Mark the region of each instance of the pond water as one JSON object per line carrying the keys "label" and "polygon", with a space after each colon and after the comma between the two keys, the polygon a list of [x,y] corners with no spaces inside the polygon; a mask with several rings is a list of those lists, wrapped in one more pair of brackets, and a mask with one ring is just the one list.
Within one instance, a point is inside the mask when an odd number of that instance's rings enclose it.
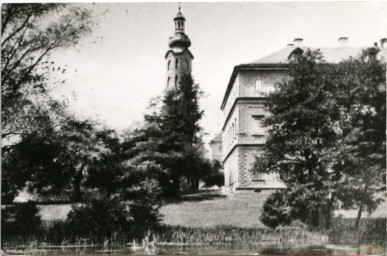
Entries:
{"label": "pond water", "polygon": [[185,255],[189,254],[194,255],[198,254],[217,255],[225,254],[236,255],[267,255],[296,254],[300,255],[313,254],[323,255],[346,254],[357,254],[364,253],[369,254],[372,253],[352,247],[342,247],[329,245],[325,246],[307,246],[303,247],[292,245],[279,244],[245,243],[221,243],[223,244],[201,245],[163,245],[151,246],[148,248],[133,248],[129,247],[119,248],[111,248],[105,249],[101,246],[91,246],[69,247],[54,246],[36,249],[18,250],[4,250],[8,254],[38,255],[47,254],[53,255],[58,254],[110,254],[121,255],[125,254],[148,255],[172,255]]}

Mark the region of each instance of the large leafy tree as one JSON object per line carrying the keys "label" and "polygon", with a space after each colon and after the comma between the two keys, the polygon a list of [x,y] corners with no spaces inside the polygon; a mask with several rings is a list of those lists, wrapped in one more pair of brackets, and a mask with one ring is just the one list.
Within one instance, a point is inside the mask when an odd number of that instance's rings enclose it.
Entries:
{"label": "large leafy tree", "polygon": [[185,188],[197,189],[199,185],[199,179],[213,167],[204,157],[200,133],[201,129],[199,122],[203,114],[199,107],[199,101],[201,94],[198,84],[195,84],[191,76],[187,75],[182,77],[181,81],[177,87],[170,90],[166,91],[163,98],[151,102],[151,113],[145,116],[145,123],[143,127],[135,131],[132,135],[131,140],[134,146],[130,151],[131,158],[129,162],[134,166],[148,165],[153,167],[157,167],[154,172],[158,174],[158,180],[165,193],[171,195],[178,195],[180,190],[185,186]]}
{"label": "large leafy tree", "polygon": [[[1,72],[2,88],[1,92],[2,136],[2,151],[5,152],[15,147],[20,140],[20,135],[34,135],[38,133],[43,134],[67,119],[63,115],[63,104],[54,100],[49,96],[48,92],[54,82],[51,78],[55,76],[55,72],[66,72],[63,68],[55,66],[55,63],[48,59],[49,54],[57,49],[73,46],[79,42],[80,38],[91,31],[92,22],[90,13],[82,8],[71,8],[62,4],[24,4],[2,4],[1,49]],[[60,83],[64,81],[55,80]]]}
{"label": "large leafy tree", "polygon": [[141,238],[149,234],[149,231],[157,225],[160,219],[159,208],[161,204],[160,198],[161,192],[157,177],[160,167],[156,164],[149,161],[137,161],[133,159],[133,138],[135,135],[131,132],[119,137],[113,130],[104,130],[96,133],[97,143],[99,150],[98,154],[91,158],[88,164],[82,191],[84,205],[77,207],[75,206],[69,216],[69,221],[70,225],[76,225],[78,234],[94,234],[100,239],[117,234],[123,235],[124,237]]}
{"label": "large leafy tree", "polygon": [[299,219],[317,228],[323,224],[328,228],[334,211],[340,205],[345,208],[359,207],[359,219],[364,206],[371,212],[380,201],[384,181],[385,163],[385,66],[376,59],[372,48],[358,58],[352,58],[337,65],[325,63],[320,53],[308,51],[295,57],[290,66],[290,79],[279,84],[277,90],[269,95],[268,102],[272,115],[265,119],[264,125],[269,126],[269,136],[267,140],[265,159],[257,159],[255,171],[265,172],[270,171],[277,172],[288,187],[286,193],[286,202],[281,201],[282,207],[290,207],[290,216],[294,219]]}
{"label": "large leafy tree", "polygon": [[[80,120],[68,114],[66,110],[66,105],[51,98],[49,93],[53,85],[64,82],[55,79],[55,72],[66,73],[64,67],[58,67],[49,58],[50,53],[58,49],[76,45],[82,37],[90,32],[93,24],[90,12],[82,8],[61,4],[4,4],[2,8],[2,54],[1,58],[2,78],[2,193],[3,203],[11,203],[19,191],[24,188],[44,199],[67,199],[85,202],[83,206],[75,207],[70,215],[69,225],[80,225],[79,234],[88,234],[93,229],[98,234],[105,235],[117,230],[118,226],[129,223],[136,230],[143,229],[142,234],[158,221],[158,183],[153,178],[153,170],[158,166],[145,163],[134,165],[127,161],[133,154],[129,149],[133,147],[132,141],[119,138],[114,131],[98,128],[94,121]],[[94,216],[101,223],[89,222],[81,226],[85,219],[92,220]]]}
{"label": "large leafy tree", "polygon": [[92,121],[71,119],[50,132],[45,132],[44,136],[39,134],[34,136],[28,135],[23,135],[21,140],[16,147],[12,150],[3,154],[3,200],[10,204],[21,188],[26,187],[28,192],[36,195],[42,199],[46,199],[50,200],[55,199],[77,201],[82,200],[83,188],[88,172],[103,155],[110,150],[101,138],[104,131],[99,131]]}
{"label": "large leafy tree", "polygon": [[181,177],[186,177],[188,184],[193,190],[199,188],[200,164],[200,159],[204,159],[201,150],[202,143],[200,133],[202,129],[199,123],[204,113],[199,106],[199,100],[202,94],[198,85],[194,81],[190,75],[186,75],[181,78],[178,86],[166,92],[163,102],[161,113],[161,128],[166,136],[170,136],[169,141],[178,141],[180,144],[170,145],[172,150],[182,153],[182,157],[175,162],[171,172],[176,187],[180,186],[179,182]]}
{"label": "large leafy tree", "polygon": [[279,173],[281,178],[288,185],[288,202],[292,209],[292,215],[316,227],[320,225],[322,214],[322,209],[326,207],[326,198],[330,197],[326,185],[329,178],[329,166],[324,156],[327,149],[335,142],[336,134],[333,129],[332,115],[336,112],[334,104],[327,100],[326,93],[330,85],[329,78],[325,75],[330,66],[323,63],[321,53],[308,51],[303,54],[297,55],[290,65],[290,79],[279,84],[277,90],[269,95],[268,104],[272,114],[264,120],[264,124],[270,127],[269,134],[266,144],[267,152],[266,157],[271,171]]}
{"label": "large leafy tree", "polygon": [[[61,164],[57,161],[53,161],[55,155],[62,150],[63,145],[53,141],[51,135],[68,121],[74,119],[66,113],[65,104],[51,98],[49,92],[56,83],[63,83],[55,73],[64,73],[66,69],[56,66],[54,62],[49,60],[50,53],[58,49],[76,45],[82,37],[90,32],[93,23],[89,11],[82,8],[75,8],[62,4],[26,4],[3,4],[1,11],[2,16],[1,37],[1,78],[2,82],[1,95],[2,135],[2,153],[3,173],[2,177],[3,195],[10,201],[32,176],[32,169],[37,167],[35,175],[40,175],[42,168],[49,170],[62,170]],[[65,172],[60,174],[52,177],[51,181],[57,184],[64,183]],[[27,168],[18,168],[29,162],[35,167]],[[56,188],[52,187],[46,191],[40,191],[44,194],[53,192]],[[48,188],[48,183],[42,187]],[[15,163],[15,159],[21,160]],[[30,184],[35,183],[31,179]],[[64,187],[61,184],[58,189]]]}
{"label": "large leafy tree", "polygon": [[199,123],[204,113],[205,112],[199,108],[199,100],[202,94],[200,90],[199,85],[194,82],[193,78],[189,75],[183,75],[178,86],[167,91],[163,100],[163,103],[161,115],[161,121],[162,129],[168,131],[172,131],[181,135],[185,141],[192,145],[201,143],[199,134],[202,129]]}
{"label": "large leafy tree", "polygon": [[332,174],[341,179],[336,186],[336,194],[344,209],[358,208],[358,214],[356,224],[357,229],[363,210],[372,212],[384,198],[386,165],[385,161],[386,155],[386,118],[385,86],[386,82],[386,66],[384,62],[376,59],[377,52],[373,47],[362,53],[358,58],[351,58],[340,63],[334,71],[334,80],[333,95],[340,114],[336,126],[338,137],[337,142],[328,155],[332,162]]}

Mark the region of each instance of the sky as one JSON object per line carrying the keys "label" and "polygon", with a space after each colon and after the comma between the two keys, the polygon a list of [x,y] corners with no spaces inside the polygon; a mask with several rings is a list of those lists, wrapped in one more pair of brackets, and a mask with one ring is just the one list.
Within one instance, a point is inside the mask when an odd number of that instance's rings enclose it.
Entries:
{"label": "sky", "polygon": [[[371,46],[382,38],[387,37],[387,3],[381,2],[233,2],[190,3],[182,2],[181,10],[186,19],[185,30],[192,43],[190,50],[194,56],[192,76],[206,94],[200,103],[205,112],[201,125],[208,135],[204,138],[207,143],[221,128],[222,122],[220,106],[234,66],[253,61],[282,49],[295,38],[304,38],[304,46],[319,47],[337,47],[337,39],[342,36],[349,37],[348,46]],[[91,34],[83,38],[77,46],[56,51],[50,57],[59,65],[68,65],[68,72],[62,75],[66,81],[64,85],[53,90],[53,95],[59,99],[65,97],[70,100],[69,109],[82,117],[96,119],[107,127],[121,131],[133,126],[142,119],[151,98],[162,94],[166,86],[166,69],[165,54],[168,50],[168,38],[173,35],[174,29],[173,19],[178,11],[178,3],[88,3],[79,5],[91,10],[98,23]]]}

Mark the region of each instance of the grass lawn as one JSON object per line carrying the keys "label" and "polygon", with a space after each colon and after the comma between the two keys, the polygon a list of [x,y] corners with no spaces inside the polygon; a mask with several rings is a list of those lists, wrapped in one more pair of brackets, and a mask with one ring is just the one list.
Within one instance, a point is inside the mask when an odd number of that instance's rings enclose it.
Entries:
{"label": "grass lawn", "polygon": [[[217,191],[206,192],[205,190],[199,193],[183,196],[181,201],[173,202],[167,204],[161,208],[161,212],[164,216],[164,223],[168,225],[176,225],[188,227],[213,227],[217,225],[231,225],[237,227],[265,227],[259,219],[264,202],[270,192],[266,192],[256,193],[252,192],[236,193],[231,193],[224,195]],[[370,216],[367,212],[363,213],[362,218],[386,218],[386,203],[382,202]],[[357,215],[357,210],[340,210],[335,213],[336,216],[340,214],[345,218],[355,218]]]}
{"label": "grass lawn", "polygon": [[[213,227],[219,225],[229,225],[237,227],[247,227],[251,228],[258,227],[264,227],[259,218],[262,210],[263,204],[268,195],[268,192],[255,193],[251,192],[239,193],[231,193],[224,195],[218,191],[203,191],[196,193],[182,196],[181,200],[169,202],[161,208],[161,212],[164,216],[163,222],[168,225],[176,225],[188,227]],[[39,207],[42,220],[50,222],[55,219],[64,220],[71,209],[71,205],[40,205]],[[364,211],[362,218],[372,217],[373,218],[386,218],[386,203],[382,202],[378,207],[370,216]],[[336,211],[336,215],[341,214],[346,218],[355,218],[357,214],[356,210],[348,211]]]}
{"label": "grass lawn", "polygon": [[196,194],[185,196],[179,202],[172,202],[162,207],[161,212],[164,216],[164,223],[168,225],[177,225],[189,227],[213,227],[217,225],[230,225],[238,227],[264,227],[264,226],[259,219],[263,204],[268,194],[264,192],[260,193],[235,193],[224,195],[216,191],[211,192],[200,192]]}

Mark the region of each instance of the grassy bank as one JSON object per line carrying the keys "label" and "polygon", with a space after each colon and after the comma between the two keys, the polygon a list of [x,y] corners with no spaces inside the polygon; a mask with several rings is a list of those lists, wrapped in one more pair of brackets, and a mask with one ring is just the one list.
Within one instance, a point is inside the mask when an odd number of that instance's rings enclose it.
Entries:
{"label": "grassy bank", "polygon": [[103,248],[148,247],[167,245],[197,245],[204,246],[216,244],[256,244],[260,243],[271,244],[289,244],[299,246],[321,245],[326,244],[328,240],[327,236],[317,233],[310,232],[297,227],[285,227],[274,230],[267,228],[240,228],[229,226],[222,226],[198,228],[190,228],[178,226],[160,226],[150,233],[143,239],[135,239],[129,233],[118,232],[109,237],[101,238],[92,236],[86,237],[81,237],[71,233],[71,230],[63,230],[63,225],[57,224],[45,228],[38,234],[25,237],[3,237],[2,249],[6,251],[25,251],[51,249],[82,248],[99,247]]}
{"label": "grassy bank", "polygon": [[216,191],[212,192],[204,192],[182,197],[181,201],[171,202],[161,208],[161,212],[164,216],[163,220],[164,224],[172,226],[180,226],[196,228],[222,226],[230,225],[242,228],[263,228],[265,227],[259,219],[262,209],[262,207],[268,195],[267,193],[234,193],[223,195]]}
{"label": "grassy bank", "polygon": [[332,227],[327,233],[329,237],[329,242],[333,244],[344,245],[378,245],[386,247],[386,218],[365,218],[360,220],[359,226],[357,230],[355,230],[355,226],[356,218],[334,218],[332,221]]}
{"label": "grassy bank", "polygon": [[[256,193],[223,195],[217,192],[203,192],[183,196],[178,200],[169,202],[160,210],[164,216],[163,221],[158,228],[149,233],[144,242],[164,244],[208,244],[241,242],[246,243],[264,242],[273,243],[302,243],[307,245],[324,244],[346,245],[358,247],[360,245],[371,246],[376,245],[386,247],[386,218],[361,218],[359,228],[355,230],[355,219],[345,218],[333,218],[331,229],[311,232],[302,226],[284,227],[273,230],[264,226],[259,219],[263,202],[267,195],[263,193]],[[143,244],[142,235],[136,234],[135,228],[130,227],[112,231],[109,235],[97,236],[90,231],[96,229],[91,225],[85,226],[86,233],[82,235],[72,226],[66,225],[64,220],[54,221],[50,218],[44,220],[41,226],[36,226],[36,231],[32,230],[31,226],[19,225],[19,231],[10,232],[2,234],[3,248],[27,248],[43,247],[47,245],[65,246],[103,245],[107,239],[110,246],[123,246],[136,240],[136,244]],[[57,212],[50,209],[50,216],[58,216]],[[15,229],[15,225],[9,225],[11,231]],[[111,226],[111,222],[106,224]],[[31,222],[31,218],[27,219]]]}
{"label": "grassy bank", "polygon": [[193,228],[178,226],[163,226],[161,229],[155,232],[155,238],[157,242],[165,243],[188,244],[204,244],[237,242],[258,243],[260,242],[275,243],[301,242],[308,245],[325,244],[328,240],[327,236],[317,233],[310,232],[297,227],[285,227],[274,230],[267,228],[239,228],[231,226],[219,226],[213,227]]}
{"label": "grassy bank", "polygon": [[324,232],[313,232],[309,231],[304,228],[295,226],[291,227],[283,227],[275,229],[263,228],[245,228],[229,226],[201,227],[188,227],[163,225],[152,231],[143,239],[134,239],[132,234],[126,232],[116,232],[111,236],[103,239],[91,236],[87,237],[81,237],[59,228],[59,223],[44,228],[41,233],[25,237],[3,237],[2,249],[6,251],[22,251],[29,252],[50,249],[67,250],[71,248],[84,248],[81,250],[89,250],[86,248],[100,248],[101,250],[117,248],[158,248],[158,246],[169,245],[181,246],[184,245],[196,245],[202,247],[223,244],[247,245],[260,244],[273,245],[286,248],[298,248],[334,244],[335,248],[338,246],[348,246],[366,252],[372,252],[379,251],[384,252],[386,236],[385,225],[386,219],[363,219],[357,232],[353,229],[354,219],[334,219],[332,229]]}

